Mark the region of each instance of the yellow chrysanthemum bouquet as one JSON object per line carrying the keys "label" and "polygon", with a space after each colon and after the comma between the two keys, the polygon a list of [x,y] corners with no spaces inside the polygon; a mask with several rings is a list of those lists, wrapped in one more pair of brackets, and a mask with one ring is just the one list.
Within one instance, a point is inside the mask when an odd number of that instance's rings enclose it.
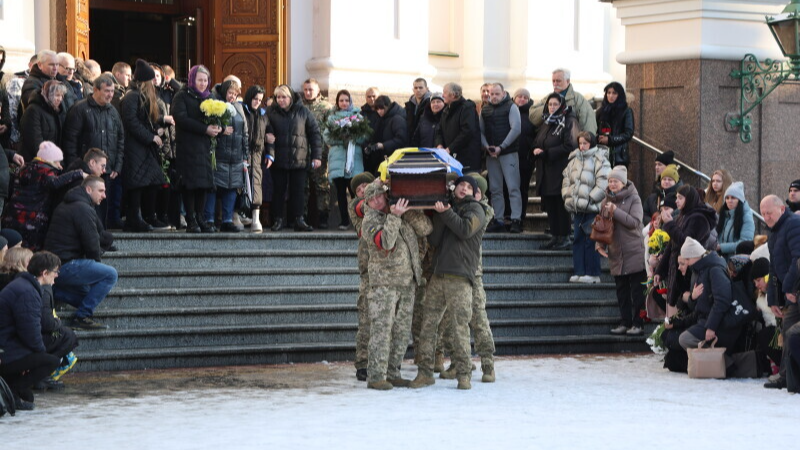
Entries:
{"label": "yellow chrysanthemum bouquet", "polygon": [[[222,101],[213,99],[207,99],[200,104],[200,108],[205,116],[204,122],[208,125],[215,125],[224,128],[231,124],[232,115],[228,108],[228,104]],[[210,156],[212,169],[216,169],[215,148],[216,150],[217,142],[216,137],[211,137],[211,152]]]}

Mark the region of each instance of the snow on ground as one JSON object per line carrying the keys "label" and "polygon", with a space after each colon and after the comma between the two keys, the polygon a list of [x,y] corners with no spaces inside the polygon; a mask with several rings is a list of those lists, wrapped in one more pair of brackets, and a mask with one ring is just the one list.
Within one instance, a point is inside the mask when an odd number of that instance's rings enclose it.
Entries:
{"label": "snow on ground", "polygon": [[[323,371],[318,386],[305,389],[207,389],[132,398],[93,399],[67,404],[50,403],[47,396],[38,397],[36,411],[0,418],[0,446],[3,450],[59,448],[138,449],[398,449],[421,448],[489,449],[641,449],[650,447],[670,449],[756,449],[778,444],[779,448],[794,447],[800,437],[800,396],[762,388],[763,380],[689,380],[685,374],[667,373],[656,355],[536,357],[521,359],[501,359],[496,362],[497,383],[481,384],[479,371],[474,374],[472,391],[456,391],[454,381],[437,379],[435,386],[419,390],[397,389],[387,392],[370,391],[353,377],[352,365],[335,364]],[[416,370],[409,365],[403,375],[412,378]]]}

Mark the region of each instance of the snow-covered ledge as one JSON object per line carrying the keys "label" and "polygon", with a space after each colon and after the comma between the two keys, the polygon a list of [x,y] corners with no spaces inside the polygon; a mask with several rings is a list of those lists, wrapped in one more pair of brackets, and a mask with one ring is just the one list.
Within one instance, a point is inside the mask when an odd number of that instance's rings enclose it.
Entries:
{"label": "snow-covered ledge", "polygon": [[779,14],[789,0],[612,0],[613,5],[621,22],[625,27],[625,51],[618,54],[617,61],[622,64],[633,64],[662,61],[693,59],[707,59],[740,60],[747,53],[754,53],[759,59],[772,58],[783,58],[765,22],[765,16]]}

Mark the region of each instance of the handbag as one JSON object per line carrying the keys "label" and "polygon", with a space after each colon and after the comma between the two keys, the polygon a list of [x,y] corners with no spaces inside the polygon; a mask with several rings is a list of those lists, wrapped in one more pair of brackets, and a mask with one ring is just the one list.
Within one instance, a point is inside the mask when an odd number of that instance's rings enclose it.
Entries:
{"label": "handbag", "polygon": [[610,245],[612,241],[614,228],[613,221],[613,217],[607,208],[602,208],[600,212],[596,215],[592,224],[592,231],[590,237],[590,239],[601,244]]}
{"label": "handbag", "polygon": [[238,192],[235,207],[236,211],[246,214],[250,214],[252,210],[252,201],[253,199],[249,172],[246,163],[245,165],[243,174],[244,182],[244,188]]}
{"label": "handbag", "polygon": [[715,337],[711,344],[710,348],[703,348],[707,341],[702,341],[698,343],[698,348],[694,349],[687,349],[688,359],[688,374],[689,378],[711,378],[722,379],[726,378],[726,367],[724,355],[726,348],[716,348],[717,338]]}

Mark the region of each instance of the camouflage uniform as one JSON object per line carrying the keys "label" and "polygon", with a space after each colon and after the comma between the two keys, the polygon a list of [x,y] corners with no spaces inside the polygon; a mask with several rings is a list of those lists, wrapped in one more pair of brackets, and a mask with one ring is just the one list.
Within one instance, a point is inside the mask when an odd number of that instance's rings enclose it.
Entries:
{"label": "camouflage uniform", "polygon": [[362,198],[353,198],[348,205],[348,210],[351,222],[354,226],[359,238],[357,255],[360,280],[359,293],[357,301],[358,317],[358,330],[356,336],[356,346],[355,365],[356,369],[367,369],[368,361],[368,350],[370,331],[369,315],[367,303],[367,294],[369,285],[368,272],[369,253],[367,244],[365,240],[361,239],[361,229],[366,201]]}
{"label": "camouflage uniform", "polygon": [[[474,337],[475,352],[481,357],[481,365],[484,372],[488,369],[493,367],[493,357],[495,350],[495,346],[491,329],[486,311],[486,296],[482,280],[482,247],[481,245],[478,269],[476,273],[472,288],[472,318],[469,324],[471,330]],[[453,337],[452,328],[446,327],[444,334],[444,350],[452,355],[453,349]],[[486,212],[487,218],[487,226],[490,220],[494,215],[493,208],[489,205],[487,200],[484,199],[479,202]],[[452,320],[446,311],[443,322],[448,323]]]}
{"label": "camouflage uniform", "polygon": [[452,359],[456,368],[457,375],[469,377],[471,370],[469,324],[472,318],[472,290],[478,266],[480,242],[488,221],[484,209],[470,196],[463,200],[454,202],[451,209],[438,214],[434,217],[434,230],[429,239],[431,243],[436,249],[433,262],[434,274],[428,287],[424,303],[423,322],[420,338],[420,349],[418,377],[432,377],[438,329],[447,309],[451,313],[450,324],[444,326],[452,329],[454,333]]}
{"label": "camouflage uniform", "polygon": [[[322,220],[326,220],[328,216],[330,204],[330,184],[328,178],[328,161],[329,147],[323,138],[323,148],[320,167],[313,170],[309,164],[309,174],[305,192],[306,201],[309,197],[312,184],[316,193],[316,206]],[[317,121],[321,131],[323,130],[327,114],[331,110],[332,106],[325,97],[320,95],[311,102],[303,99],[303,103],[312,113]],[[307,214],[307,200],[304,207]]]}
{"label": "camouflage uniform", "polygon": [[401,217],[367,208],[362,227],[362,240],[367,242],[369,253],[368,271],[369,281],[369,290],[367,297],[369,308],[370,334],[368,357],[368,382],[373,383],[389,379],[400,379],[399,367],[407,349],[413,303],[414,287],[419,284],[422,277],[418,248],[417,237],[429,234],[432,229],[430,221],[425,215],[418,211],[408,211]]}

